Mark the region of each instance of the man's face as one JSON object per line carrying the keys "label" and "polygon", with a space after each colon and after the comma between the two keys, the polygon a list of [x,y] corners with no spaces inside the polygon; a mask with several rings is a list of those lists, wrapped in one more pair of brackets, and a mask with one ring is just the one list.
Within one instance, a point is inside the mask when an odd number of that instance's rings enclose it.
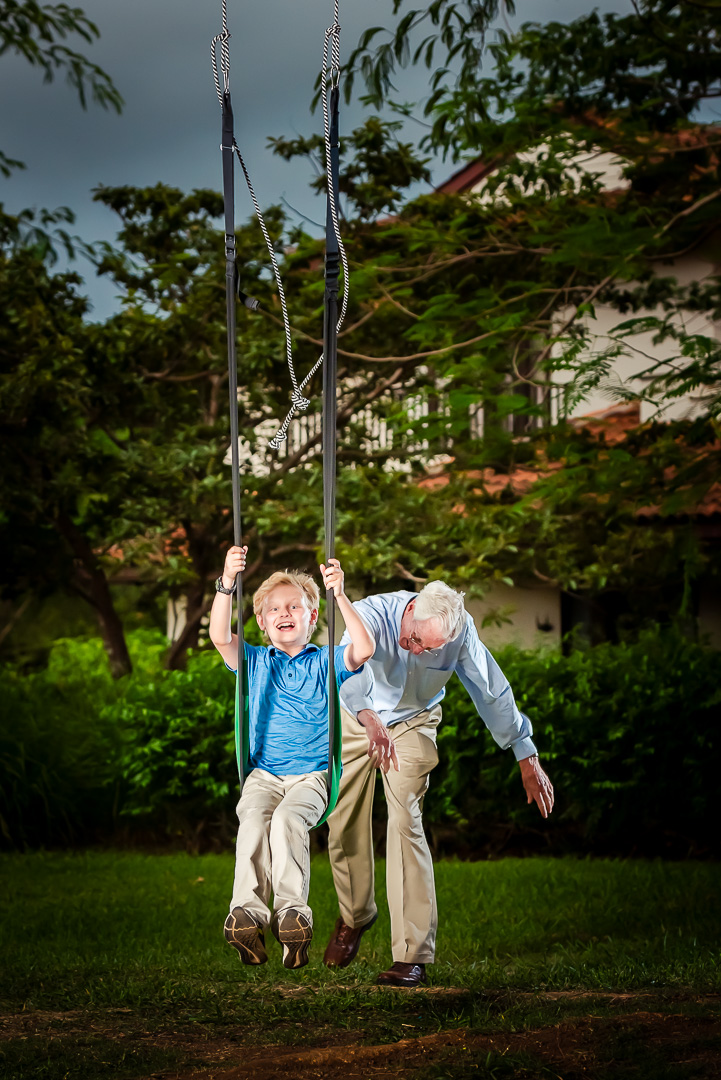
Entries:
{"label": "man's face", "polygon": [[311,610],[301,589],[295,586],[286,584],[276,586],[266,597],[257,618],[261,630],[265,630],[272,645],[286,652],[304,648],[310,637],[311,627],[315,625],[318,614],[317,610]]}
{"label": "man's face", "polygon": [[399,639],[399,644],[401,648],[418,656],[426,652],[432,652],[443,647],[448,641],[443,633],[438,619],[416,620],[414,616],[415,599],[407,607],[402,618]]}

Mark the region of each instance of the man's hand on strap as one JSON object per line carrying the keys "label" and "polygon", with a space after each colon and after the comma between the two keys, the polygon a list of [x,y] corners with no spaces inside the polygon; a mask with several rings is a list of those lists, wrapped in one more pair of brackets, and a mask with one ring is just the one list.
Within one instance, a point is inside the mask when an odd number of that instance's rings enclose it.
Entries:
{"label": "man's hand on strap", "polygon": [[537,755],[533,755],[519,761],[524,789],[527,795],[527,801],[529,805],[535,800],[543,817],[547,818],[551,812],[554,804],[554,790],[549,778],[541,766]]}
{"label": "man's hand on strap", "polygon": [[392,764],[396,771],[401,771],[394,742],[388,730],[374,710],[368,709],[362,709],[357,715],[358,722],[364,727],[369,742],[368,755],[382,771],[384,774],[388,772]]}

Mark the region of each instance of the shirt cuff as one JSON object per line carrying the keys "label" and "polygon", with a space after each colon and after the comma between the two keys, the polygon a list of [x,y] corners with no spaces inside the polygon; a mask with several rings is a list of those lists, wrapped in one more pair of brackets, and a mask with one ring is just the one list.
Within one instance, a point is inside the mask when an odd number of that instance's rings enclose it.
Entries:
{"label": "shirt cuff", "polygon": [[522,760],[537,754],[538,752],[530,736],[527,736],[518,740],[511,745],[517,761]]}
{"label": "shirt cuff", "polygon": [[357,698],[351,700],[341,697],[341,704],[345,710],[357,719],[357,714],[361,711],[367,709],[373,710],[374,706],[371,699]]}

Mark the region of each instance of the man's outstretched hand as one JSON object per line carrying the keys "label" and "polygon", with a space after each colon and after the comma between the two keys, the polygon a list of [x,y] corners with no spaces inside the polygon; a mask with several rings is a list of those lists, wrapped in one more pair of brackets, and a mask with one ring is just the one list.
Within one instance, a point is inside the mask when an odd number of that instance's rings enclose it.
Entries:
{"label": "man's outstretched hand", "polygon": [[370,709],[362,709],[357,715],[358,722],[364,727],[369,741],[368,755],[375,763],[376,767],[380,768],[384,774],[388,772],[392,764],[396,771],[401,771],[394,742],[387,728],[382,722],[375,711]]}
{"label": "man's outstretched hand", "polygon": [[553,809],[554,801],[554,790],[549,778],[541,766],[537,754],[519,761],[524,789],[527,795],[527,801],[529,805],[535,800],[543,817],[547,818]]}

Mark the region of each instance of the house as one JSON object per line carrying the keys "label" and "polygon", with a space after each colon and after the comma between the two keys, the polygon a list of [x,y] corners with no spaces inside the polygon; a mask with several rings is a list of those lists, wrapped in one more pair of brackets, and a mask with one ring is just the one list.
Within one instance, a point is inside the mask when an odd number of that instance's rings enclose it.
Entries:
{"label": "house", "polygon": [[[589,339],[588,347],[579,359],[602,355],[611,346],[621,346],[621,354],[614,359],[612,376],[579,402],[569,408],[564,400],[563,383],[570,381],[570,373],[556,372],[554,378],[557,388],[550,392],[550,418],[553,422],[607,409],[618,388],[642,393],[647,383],[642,374],[651,361],[672,360],[675,354],[673,339],[657,343],[651,330],[621,338],[615,329],[628,318],[609,305],[596,301],[594,305],[594,317],[587,316],[581,321]],[[711,236],[708,243],[659,265],[657,273],[663,277],[673,277],[681,286],[703,282],[719,273],[718,236]],[[597,177],[603,193],[610,196],[627,188],[630,184],[624,175],[624,160],[611,152],[593,148],[573,155],[567,162],[572,181],[586,171]],[[496,159],[486,163],[480,158],[463,165],[436,189],[443,193],[466,193],[482,198],[489,178],[501,163]],[[662,420],[689,419],[704,410],[700,398],[687,395],[676,398],[664,408]],[[687,333],[719,338],[719,326],[705,312],[691,312],[686,315],[684,326]],[[708,140],[714,130],[702,128],[697,132],[684,132],[666,137],[690,144],[683,149],[693,149],[694,140]],[[657,412],[653,404],[641,399],[640,423],[655,417]],[[633,318],[664,317],[661,307],[637,311]],[[571,310],[559,309],[555,316],[557,327],[562,328]],[[531,160],[544,151],[542,146],[518,156],[522,160]],[[494,197],[502,197],[502,187]]]}
{"label": "house", "polygon": [[[683,394],[666,404],[662,412],[642,397],[632,404],[610,403],[617,389],[640,393],[647,386],[643,374],[651,361],[673,360],[674,341],[656,342],[653,330],[622,337],[615,330],[624,319],[615,308],[596,302],[594,315],[583,318],[588,341],[584,358],[590,360],[612,347],[619,347],[610,378],[581,400],[568,407],[562,388],[571,375],[557,371],[549,402],[550,422],[566,419],[594,434],[602,432],[606,441],[621,441],[627,431],[650,420],[691,419],[704,411],[701,398]],[[527,582],[512,587],[499,583],[492,584],[483,601],[468,605],[487,642],[496,647],[511,640],[526,648],[559,643],[564,634],[589,616],[580,602],[543,583]],[[610,194],[628,187],[623,160],[614,154],[594,148],[574,155],[568,166],[579,174],[585,170],[599,177],[603,192]],[[719,274],[715,243],[661,264],[657,272],[682,284],[699,283]],[[488,180],[500,162],[477,159],[463,165],[437,188],[441,193],[469,193],[482,198]],[[710,581],[698,592],[696,612],[700,633],[707,636],[716,647],[721,648],[721,589]],[[694,508],[694,527],[706,540],[721,541],[721,483]],[[484,477],[485,490],[507,486],[521,494],[536,477],[530,470],[518,469],[510,476]],[[705,312],[687,313],[684,326],[686,332],[718,339],[720,327]],[[635,312],[635,318],[664,315],[660,309]],[[555,318],[560,329],[570,313],[559,309]],[[677,138],[689,140],[705,136],[682,132]],[[532,158],[544,149],[540,147],[520,157]],[[650,506],[644,513],[650,520],[656,511]],[[513,431],[513,417],[507,421]],[[422,484],[438,483],[439,478]]]}
{"label": "house", "polygon": [[[656,342],[652,331],[621,338],[616,329],[624,318],[611,306],[596,302],[595,317],[585,316],[587,360],[604,353],[611,345],[618,350],[608,382],[593,389],[585,399],[569,406],[563,393],[564,373],[559,371],[547,405],[550,422],[566,419],[585,428],[590,434],[603,434],[606,441],[623,440],[626,432],[650,420],[691,419],[704,410],[702,401],[692,395],[679,396],[665,406],[663,413],[642,397],[631,404],[613,403],[614,387],[633,392],[643,392],[649,359],[663,362],[674,359],[674,341]],[[469,607],[485,640],[494,648],[511,640],[526,648],[557,646],[566,632],[590,618],[582,599],[562,594],[557,587],[536,580],[509,585],[494,583],[482,601],[471,601]],[[612,153],[592,148],[574,155],[567,166],[579,178],[586,170],[600,178],[604,192],[610,195],[627,187],[623,161]],[[712,248],[700,248],[659,266],[659,273],[685,284],[703,281],[719,272]],[[483,198],[485,186],[499,163],[476,159],[457,170],[437,190],[443,193],[464,193]],[[699,593],[696,613],[701,631],[721,649],[721,593],[711,583]],[[714,488],[694,511],[694,527],[713,542],[721,538],[721,489]],[[508,488],[520,494],[528,490],[539,474],[535,470],[518,468],[510,475],[483,475],[483,487],[488,493]],[[284,452],[299,450],[309,438],[320,433],[320,416],[307,414],[294,420]],[[430,489],[448,482],[448,470],[453,468],[452,447],[448,455],[426,462],[428,477],[419,483]],[[386,424],[369,410],[366,419],[369,448],[387,449],[390,444]],[[718,336],[718,327],[703,311],[685,316],[685,331],[714,338]],[[261,455],[251,456],[249,445],[241,443],[241,455],[252,470],[269,468]],[[259,427],[257,433],[272,438],[278,423],[269,417]],[[483,415],[475,412],[468,420],[476,435],[483,437]],[[560,329],[569,313],[561,309],[554,315]],[[636,317],[662,315],[660,309],[637,312]],[[512,415],[506,421],[512,433],[517,433]],[[530,158],[544,150],[541,146],[525,155]],[[653,518],[654,507],[645,510],[649,520]],[[503,198],[500,188],[493,198]],[[419,409],[427,408],[427,403],[419,402]]]}
{"label": "house", "polygon": [[[485,641],[492,649],[512,642],[526,649],[558,647],[566,633],[579,628],[589,637],[606,627],[594,626],[594,621],[613,614],[591,604],[582,597],[564,594],[558,586],[531,579],[515,581],[512,587],[501,582],[492,582],[482,600],[472,600],[467,604]],[[618,404],[574,418],[573,425],[595,438],[602,437],[606,446],[619,445],[641,424],[639,403]],[[479,490],[492,497],[508,490],[519,497],[528,494],[539,479],[564,467],[555,461],[533,466],[518,466],[509,473],[486,469],[464,474],[466,479],[479,480]],[[695,591],[694,604],[699,633],[715,647],[721,649],[721,588],[710,579]],[[704,541],[714,544],[721,542],[721,482],[713,485],[706,494],[693,508],[691,515],[695,531]],[[428,490],[438,490],[449,483],[451,474],[447,470],[420,481],[420,486]],[[637,518],[648,521],[650,528],[658,521],[659,507],[651,505],[638,509]]]}

